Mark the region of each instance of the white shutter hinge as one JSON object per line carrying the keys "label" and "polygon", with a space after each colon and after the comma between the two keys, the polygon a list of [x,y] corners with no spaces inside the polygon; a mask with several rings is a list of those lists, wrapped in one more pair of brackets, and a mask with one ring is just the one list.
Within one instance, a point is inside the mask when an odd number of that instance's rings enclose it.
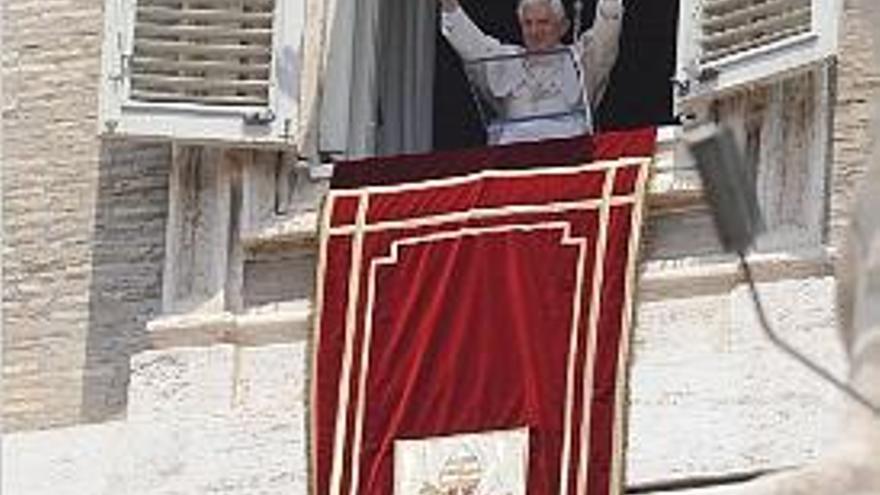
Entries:
{"label": "white shutter hinge", "polygon": [[119,61],[118,72],[109,76],[110,80],[115,82],[119,82],[130,76],[131,70],[131,61],[132,55],[128,53],[125,53],[122,40],[122,33],[117,33],[116,39],[117,45],[117,51],[119,54]]}
{"label": "white shutter hinge", "polygon": [[244,123],[247,125],[267,125],[274,121],[276,117],[275,113],[269,108],[250,113],[248,113],[243,116]]}
{"label": "white shutter hinge", "polygon": [[720,70],[712,67],[702,68],[698,71],[696,78],[697,82],[703,84],[711,82],[717,80],[720,74]]}
{"label": "white shutter hinge", "polygon": [[713,67],[698,68],[694,64],[686,69],[683,78],[672,78],[670,81],[674,88],[678,97],[683,98],[689,96],[694,89],[700,85],[711,83],[719,78],[721,71]]}
{"label": "white shutter hinge", "polygon": [[691,87],[691,80],[688,78],[683,79],[675,78],[671,78],[670,81],[676,93],[676,96],[680,98],[685,97],[690,93]]}
{"label": "white shutter hinge", "polygon": [[289,118],[285,118],[283,124],[282,136],[285,141],[291,141],[293,136],[291,131],[292,125],[292,120]]}

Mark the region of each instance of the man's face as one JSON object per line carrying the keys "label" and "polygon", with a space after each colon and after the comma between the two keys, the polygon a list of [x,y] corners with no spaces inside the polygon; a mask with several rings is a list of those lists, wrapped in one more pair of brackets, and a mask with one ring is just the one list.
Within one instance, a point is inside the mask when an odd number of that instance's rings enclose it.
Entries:
{"label": "man's face", "polygon": [[551,49],[558,45],[566,29],[564,20],[558,16],[547,2],[527,3],[520,12],[519,20],[525,46],[530,51]]}

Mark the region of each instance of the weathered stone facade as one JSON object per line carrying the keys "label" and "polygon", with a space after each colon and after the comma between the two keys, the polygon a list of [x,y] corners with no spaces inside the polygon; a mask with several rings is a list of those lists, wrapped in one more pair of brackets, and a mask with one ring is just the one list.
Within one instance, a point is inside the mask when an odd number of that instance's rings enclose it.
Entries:
{"label": "weathered stone facade", "polygon": [[[102,142],[97,138],[96,121],[101,25],[101,1],[4,3],[3,58],[3,334],[4,426],[7,432],[3,449],[4,493],[305,493],[305,365],[314,253],[314,210],[318,193],[300,173],[270,154],[231,153],[203,165],[219,167],[187,172],[170,146]],[[762,340],[733,259],[719,253],[707,212],[693,199],[692,176],[661,170],[655,181],[642,276],[632,375],[628,483],[642,486],[668,480],[770,469],[812,460],[835,431],[833,412],[838,396]],[[845,368],[835,329],[833,264],[868,144],[869,93],[879,82],[871,64],[866,27],[852,0],[846,0],[838,64],[745,91],[724,101],[720,112],[732,117],[761,166],[759,182],[772,229],[760,242],[756,270],[778,328],[841,372]],[[217,274],[195,282],[185,270],[203,262]],[[219,216],[211,220],[193,216],[202,200]],[[291,175],[284,185],[272,182],[279,169]],[[192,185],[210,179],[210,188]]]}
{"label": "weathered stone facade", "polygon": [[874,143],[871,134],[872,125],[871,119],[875,113],[873,99],[880,86],[880,71],[874,62],[872,55],[873,38],[869,34],[878,27],[870,25],[870,19],[861,12],[857,0],[845,0],[845,14],[842,20],[836,96],[833,120],[833,162],[830,180],[830,197],[829,242],[831,246],[839,248],[843,242],[843,229],[848,221],[858,182],[865,170],[864,163]]}
{"label": "weathered stone facade", "polygon": [[3,335],[4,427],[6,431],[41,428],[103,420],[124,414],[129,357],[143,348],[144,323],[159,311],[170,147],[101,143],[96,134],[102,24],[102,1],[49,2],[4,2],[3,57]]}

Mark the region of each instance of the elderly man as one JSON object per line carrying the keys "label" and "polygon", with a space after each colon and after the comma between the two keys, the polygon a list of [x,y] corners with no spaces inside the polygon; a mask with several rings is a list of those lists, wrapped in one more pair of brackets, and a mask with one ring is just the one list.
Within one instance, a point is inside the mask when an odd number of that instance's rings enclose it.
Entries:
{"label": "elderly man", "polygon": [[570,25],[561,0],[520,0],[517,12],[524,46],[505,44],[483,33],[469,18],[456,0],[440,0],[442,8],[442,32],[465,62],[472,82],[500,113],[500,124],[489,127],[489,144],[501,144],[557,137],[568,137],[594,131],[593,112],[601,100],[617,56],[623,9],[621,0],[598,0],[593,26],[570,47],[560,42]]}

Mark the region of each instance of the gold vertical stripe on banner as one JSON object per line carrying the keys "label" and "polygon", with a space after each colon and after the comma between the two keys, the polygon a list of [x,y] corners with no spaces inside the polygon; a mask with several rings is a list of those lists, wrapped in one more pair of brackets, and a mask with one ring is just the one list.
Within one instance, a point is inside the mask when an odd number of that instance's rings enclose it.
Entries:
{"label": "gold vertical stripe on banner", "polygon": [[345,324],[345,344],[339,386],[339,401],[337,409],[336,425],[330,483],[330,494],[341,494],[341,486],[344,467],[344,456],[346,437],[346,420],[351,390],[350,384],[355,335],[357,327],[357,310],[360,287],[361,263],[363,252],[364,229],[369,199],[368,194],[360,194],[358,201],[358,206],[356,220],[356,227],[352,241],[351,258],[348,287],[348,301]]}
{"label": "gold vertical stripe on banner", "polygon": [[645,191],[652,159],[646,159],[639,167],[639,173],[635,191],[635,201],[630,220],[630,233],[628,243],[628,254],[626,270],[624,302],[620,328],[621,336],[618,348],[618,358],[615,388],[614,432],[613,436],[611,473],[609,494],[623,494],[624,487],[623,476],[626,467],[621,465],[626,441],[626,406],[629,364],[628,359],[631,333],[635,330],[630,328],[633,319],[636,279],[637,258],[640,247]]}
{"label": "gold vertical stripe on banner", "polygon": [[590,426],[592,419],[591,410],[597,335],[597,328],[599,320],[602,297],[602,287],[604,279],[604,265],[607,246],[607,233],[611,206],[610,201],[613,191],[617,168],[607,170],[603,190],[603,202],[600,210],[599,223],[599,229],[592,281],[591,301],[589,309],[587,356],[585,363],[585,369],[582,395],[584,408],[584,420],[581,425],[581,439],[580,444],[582,452],[579,459],[577,485],[577,494],[586,493],[589,467]]}
{"label": "gold vertical stripe on banner", "polygon": [[[317,367],[318,355],[321,343],[324,295],[328,262],[328,247],[331,234],[331,219],[334,203],[334,196],[331,192],[327,197],[322,214],[320,226],[320,246],[315,287],[315,313],[313,325],[315,335],[313,344],[311,362],[307,365]],[[310,429],[310,455],[307,468],[310,475],[308,492],[317,495],[317,444],[318,418],[313,409],[318,400],[318,393],[317,380],[314,374],[310,378],[310,391],[313,407],[308,409]]]}
{"label": "gold vertical stripe on banner", "polygon": [[[583,297],[584,275],[586,267],[586,241],[584,243],[578,257],[575,279],[575,296],[572,311],[572,325],[570,339],[569,354],[567,360],[565,402],[562,451],[560,459],[560,495],[564,495],[568,493],[571,453],[572,433],[573,425],[576,365],[579,348],[578,330],[581,322],[583,306]],[[588,205],[596,201],[586,201]],[[592,210],[585,210],[586,215]],[[595,206],[602,206],[600,202]]]}

